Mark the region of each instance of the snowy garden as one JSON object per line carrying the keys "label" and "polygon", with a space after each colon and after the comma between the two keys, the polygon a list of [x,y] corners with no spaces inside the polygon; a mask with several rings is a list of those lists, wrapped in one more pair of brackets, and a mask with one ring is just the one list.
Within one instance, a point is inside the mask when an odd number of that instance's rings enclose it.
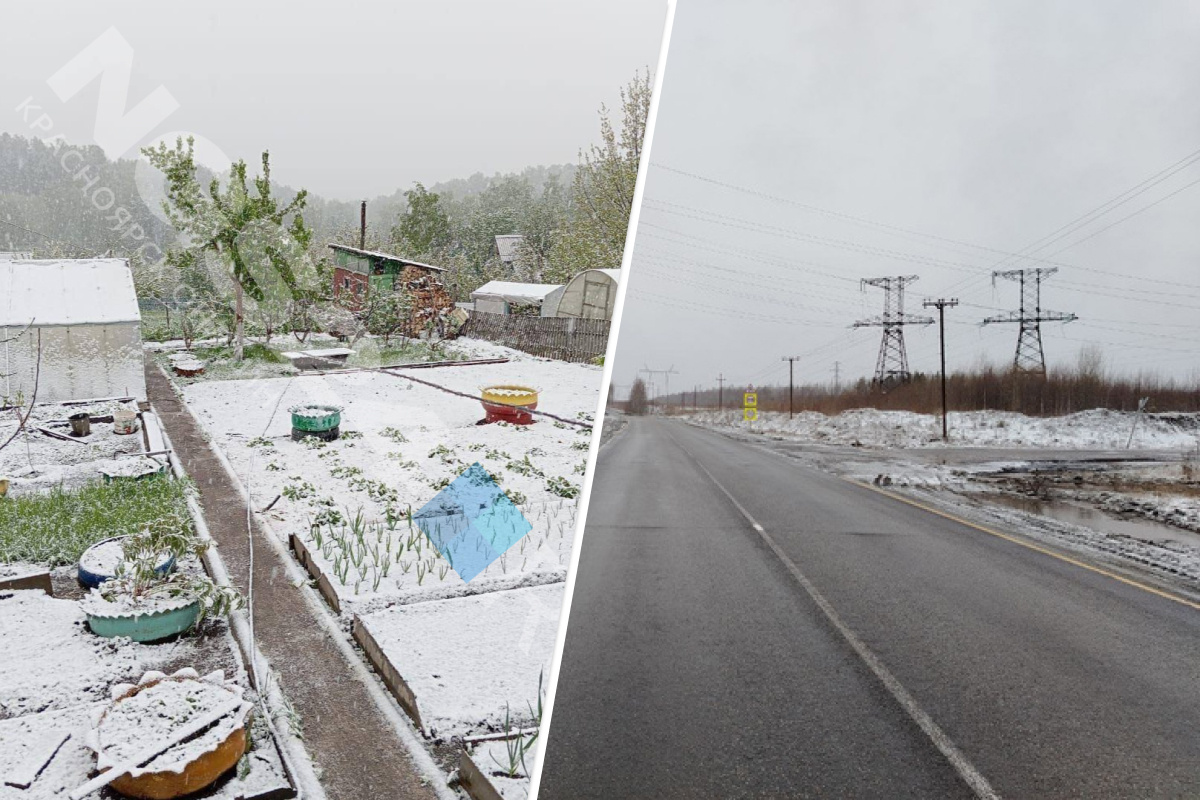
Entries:
{"label": "snowy garden", "polygon": [[[0,454],[0,473],[7,478],[0,504],[0,645],[7,654],[0,669],[0,739],[7,744],[0,756],[0,798],[47,798],[117,791],[127,796],[155,796],[143,792],[206,790],[205,797],[275,798],[293,786],[274,729],[273,716],[253,689],[242,652],[231,633],[229,616],[244,603],[235,590],[210,578],[202,559],[213,556],[210,544],[193,522],[187,505],[191,487],[170,462],[156,417],[131,403],[111,400],[91,403],[33,405],[22,432],[11,413],[0,422],[0,441],[13,440]],[[192,697],[208,692],[238,700],[219,716],[202,719],[210,709]],[[71,434],[70,422],[86,418],[86,434]],[[121,768],[91,782],[88,776],[104,766]],[[119,432],[123,412],[133,417],[130,433]],[[140,727],[151,719],[157,727],[152,738]],[[135,709],[153,703],[153,718]],[[153,753],[146,749],[146,741],[158,741]]]}
{"label": "snowy garden", "polygon": [[[241,484],[261,524],[290,549],[341,624],[427,741],[449,775],[494,783],[505,798],[521,797],[526,785],[575,529],[577,501],[585,468],[600,375],[598,367],[537,358],[479,341],[459,340],[447,345],[461,356],[443,366],[403,370],[324,370],[278,378],[239,380],[184,380],[180,394]],[[437,533],[416,513],[472,464],[479,464],[533,528],[468,582],[431,540]],[[535,416],[531,425],[499,421],[484,425],[485,409],[477,398],[487,386],[536,386],[539,408],[554,416]],[[294,437],[292,411],[317,408],[339,410],[338,438]],[[457,754],[443,746],[452,740],[462,743]]]}
{"label": "snowy garden", "polygon": [[[522,798],[527,794],[598,399],[601,367],[540,358],[479,340],[412,337],[390,342],[364,332],[349,342],[315,332],[298,352],[294,341],[247,338],[240,357],[223,341],[166,342],[102,352],[112,368],[73,375],[80,353],[31,345],[34,329],[14,319],[1,332],[21,345],[8,353],[0,438],[0,647],[17,656],[0,665],[0,740],[13,743],[0,757],[0,800],[100,796],[274,798],[320,790],[314,760],[301,739],[303,722],[260,649],[254,602],[223,546],[245,540],[249,523],[290,563],[329,626],[385,693],[423,754],[425,779],[458,796]],[[445,490],[466,473],[482,477],[497,493],[488,523],[504,527],[495,557],[471,571],[446,543],[472,523]],[[215,502],[244,502],[249,513],[217,536],[208,529],[212,502],[183,465],[207,452],[240,493]],[[64,342],[90,318],[88,287],[81,285],[62,320]],[[203,438],[172,444],[182,414]],[[137,310],[125,307],[104,324],[128,327]],[[167,422],[155,411],[164,397],[179,405]],[[129,394],[112,396],[114,373]]]}

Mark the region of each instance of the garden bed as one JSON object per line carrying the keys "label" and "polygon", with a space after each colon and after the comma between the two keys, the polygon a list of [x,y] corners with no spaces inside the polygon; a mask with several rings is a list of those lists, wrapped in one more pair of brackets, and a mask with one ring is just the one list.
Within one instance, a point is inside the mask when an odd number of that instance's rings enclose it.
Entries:
{"label": "garden bed", "polygon": [[[529,426],[475,424],[484,416],[480,403],[386,374],[366,372],[272,380],[194,384],[184,387],[184,398],[249,491],[256,510],[275,502],[267,514],[273,530],[286,537],[337,609],[360,608],[566,579],[576,520],[576,505],[590,439],[590,429],[543,418]],[[533,530],[467,588],[441,556],[407,523],[407,513],[417,511],[469,465],[478,462],[497,480],[533,525]],[[422,370],[421,377],[457,391],[476,394],[480,385],[523,380],[541,385],[544,408],[565,417],[590,421],[597,401],[599,368],[548,361],[493,347],[485,355],[512,355],[510,363]],[[311,403],[343,406],[340,440],[291,442],[288,408]]]}
{"label": "garden bed", "polygon": [[[116,409],[113,403],[90,404],[92,434],[81,443],[29,434],[28,449],[20,438],[4,453],[25,464],[7,498],[0,502],[0,586],[0,639],[0,729],[0,779],[32,784],[27,788],[0,784],[0,800],[54,798],[84,783],[95,768],[95,755],[84,746],[95,712],[108,700],[113,686],[137,681],[149,670],[171,673],[186,667],[205,673],[221,671],[244,684],[248,679],[226,619],[214,615],[187,632],[158,644],[138,644],[127,638],[104,638],[91,631],[76,574],[76,563],[85,548],[103,539],[153,528],[162,521],[168,529],[190,530],[187,480],[162,476],[134,477],[128,466],[142,461],[158,468],[166,458],[112,458],[116,454],[166,450],[155,416],[144,413],[138,433],[117,437],[103,417]],[[295,795],[270,726],[264,721],[254,721],[252,749],[234,771],[196,797],[274,800]],[[203,575],[203,566],[193,555],[179,561],[175,576],[188,580]],[[33,417],[52,420],[80,406],[38,406]],[[34,768],[55,742],[63,742],[43,769]],[[118,797],[108,788],[99,797]]]}
{"label": "garden bed", "polygon": [[502,731],[507,725],[513,728],[535,727],[540,693],[552,659],[564,589],[561,583],[394,607],[355,617],[354,632],[379,674],[394,676],[389,688],[427,736],[439,738]]}
{"label": "garden bed", "polygon": [[[0,476],[8,476],[11,480],[8,494],[10,498],[47,490],[52,487],[76,488],[99,478],[105,469],[119,469],[136,460],[127,456],[144,451],[142,434],[118,435],[113,432],[112,415],[119,406],[118,402],[101,400],[82,404],[40,404],[35,407],[24,432],[0,453]],[[69,415],[84,412],[97,421],[92,422],[90,435],[81,438],[70,437]],[[0,442],[5,441],[16,430],[17,422],[7,412],[0,420]],[[41,432],[42,428],[71,439],[66,440]]]}
{"label": "garden bed", "polygon": [[[6,746],[0,753],[0,800],[45,800],[62,797],[86,781],[94,767],[95,755],[85,744],[85,737],[94,716],[103,707],[104,703],[86,703],[61,709],[0,721],[0,739]],[[250,733],[251,747],[239,768],[196,797],[212,800],[281,800],[295,796],[266,724],[252,717]],[[34,778],[28,788],[11,787],[4,780]],[[34,776],[30,773],[36,769],[59,742],[58,748],[45,766]],[[121,797],[109,789],[94,796],[102,798]]]}
{"label": "garden bed", "polygon": [[[577,518],[577,506],[599,393],[601,368],[540,359],[483,342],[457,340],[454,344],[475,359],[509,359],[504,363],[440,366],[410,373],[447,391],[381,372],[309,373],[283,379],[181,382],[181,395],[247,493],[268,534],[284,538],[402,708],[429,740],[429,750],[446,774],[459,769],[462,736],[536,726],[540,679],[549,671]],[[470,582],[464,582],[411,518],[474,462],[482,465],[531,523],[532,530]],[[482,386],[526,384],[541,389],[539,408],[580,425],[538,416],[532,425],[479,424],[486,413],[477,398]],[[340,406],[340,439],[292,441],[289,409],[309,405]],[[525,796],[529,778],[483,775],[483,782],[511,800]]]}
{"label": "garden bed", "polygon": [[[528,800],[530,775],[536,755],[536,738],[528,735],[517,734],[512,736],[465,745],[460,758],[459,772],[461,785],[474,800]],[[522,746],[529,746],[528,750],[522,755]]]}

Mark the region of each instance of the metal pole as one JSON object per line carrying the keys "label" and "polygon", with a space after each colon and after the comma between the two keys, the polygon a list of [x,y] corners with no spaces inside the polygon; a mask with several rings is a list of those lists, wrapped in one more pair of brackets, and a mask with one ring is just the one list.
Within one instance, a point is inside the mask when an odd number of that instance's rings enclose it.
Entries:
{"label": "metal pole", "polygon": [[923,307],[937,307],[939,316],[940,368],[940,373],[942,417],[942,441],[948,441],[948,423],[946,361],[944,314],[947,307],[953,307],[958,305],[957,299],[949,299],[940,298],[936,300],[925,300]]}
{"label": "metal pole", "polygon": [[947,398],[945,347],[944,305],[940,305],[939,310],[939,326],[941,386],[942,426],[942,435],[943,441],[948,441]]}
{"label": "metal pole", "polygon": [[792,418],[794,413],[794,363],[800,357],[796,356],[786,356],[781,359],[789,362],[789,418]]}

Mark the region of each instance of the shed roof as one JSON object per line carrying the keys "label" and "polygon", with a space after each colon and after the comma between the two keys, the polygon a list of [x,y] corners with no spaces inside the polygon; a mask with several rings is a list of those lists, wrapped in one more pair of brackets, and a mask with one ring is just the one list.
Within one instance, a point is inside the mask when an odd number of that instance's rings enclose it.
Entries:
{"label": "shed roof", "polygon": [[332,243],[327,246],[336,251],[346,252],[358,256],[384,260],[400,264],[404,266],[410,266],[440,272],[444,272],[446,268],[415,261],[379,251],[371,251]]}
{"label": "shed roof", "polygon": [[521,283],[502,281],[491,281],[471,292],[471,296],[474,300],[478,296],[494,297],[502,299],[509,303],[524,304],[543,301],[547,296],[563,286],[556,284],[543,284]]}
{"label": "shed roof", "polygon": [[523,240],[523,235],[517,234],[509,235],[498,235],[494,237],[496,249],[501,261],[508,262],[515,260],[517,256],[519,246]]}
{"label": "shed roof", "polygon": [[0,326],[25,326],[32,321],[37,325],[74,325],[140,322],[140,314],[131,271],[126,259],[101,259],[27,260],[0,262]]}

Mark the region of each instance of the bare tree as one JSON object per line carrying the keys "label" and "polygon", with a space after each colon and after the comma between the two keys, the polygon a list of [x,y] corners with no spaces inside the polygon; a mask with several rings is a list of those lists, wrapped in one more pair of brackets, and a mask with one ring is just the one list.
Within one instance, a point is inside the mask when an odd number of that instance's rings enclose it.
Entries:
{"label": "bare tree", "polygon": [[[36,357],[33,388],[28,403],[28,407],[22,415],[19,401],[14,409],[17,419],[17,428],[0,446],[0,452],[14,441],[26,428],[35,406],[40,380],[40,369],[42,354],[41,329],[37,333]],[[24,331],[28,331],[28,325]],[[33,324],[31,320],[30,326]]]}

